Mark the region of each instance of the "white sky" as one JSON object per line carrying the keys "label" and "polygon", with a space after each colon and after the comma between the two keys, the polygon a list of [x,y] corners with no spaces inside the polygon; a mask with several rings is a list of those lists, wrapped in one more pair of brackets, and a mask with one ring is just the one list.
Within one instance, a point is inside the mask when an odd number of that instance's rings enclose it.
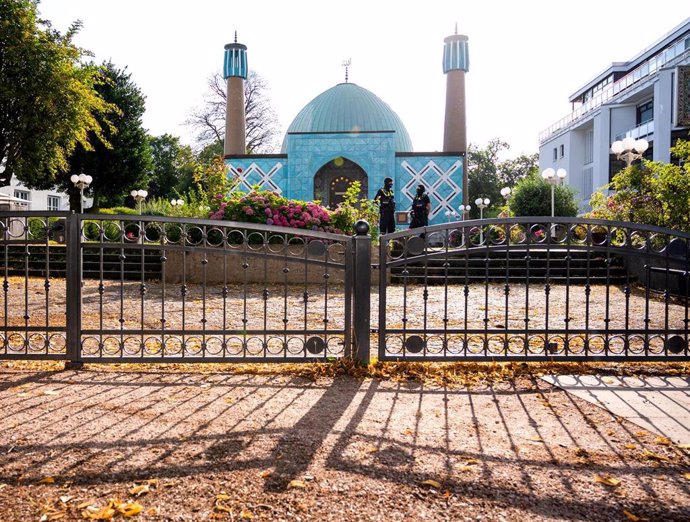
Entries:
{"label": "white sky", "polygon": [[469,36],[470,70],[466,77],[468,141],[482,147],[495,136],[512,145],[507,157],[538,151],[538,133],[571,111],[567,97],[615,61],[627,61],[690,16],[690,10],[677,0],[634,1],[581,0],[577,2],[542,1],[380,0],[198,0],[194,1],[164,0],[41,0],[40,13],[62,32],[77,18],[85,24],[75,43],[93,52],[97,62],[110,59],[119,67],[126,67],[147,98],[144,126],[154,135],[169,133],[180,136],[184,143],[193,144],[192,130],[182,124],[192,109],[202,103],[208,77],[222,66],[224,44],[231,42],[236,29],[239,42],[248,46],[249,66],[262,75],[270,88],[269,94],[283,133],[302,107],[325,90],[344,80],[343,60],[351,57],[350,81],[374,92],[395,110],[409,131],[416,153],[442,149],[445,96],[445,78],[441,67],[444,37],[453,33],[456,20],[459,33]]}

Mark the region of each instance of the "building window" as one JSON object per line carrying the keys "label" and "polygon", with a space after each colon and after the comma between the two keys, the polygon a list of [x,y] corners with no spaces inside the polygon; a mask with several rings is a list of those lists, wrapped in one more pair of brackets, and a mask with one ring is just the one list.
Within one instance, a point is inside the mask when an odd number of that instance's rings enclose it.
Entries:
{"label": "building window", "polygon": [[589,130],[585,135],[585,156],[584,163],[587,164],[592,163],[594,159],[594,149],[593,130]]}
{"label": "building window", "polygon": [[653,120],[653,100],[637,106],[637,125],[640,125],[652,120]]}
{"label": "building window", "polygon": [[553,148],[553,161],[557,161],[558,158],[557,153],[558,152],[557,148]]}
{"label": "building window", "polygon": [[50,211],[59,211],[60,209],[60,197],[58,196],[50,196],[50,194],[47,198],[47,210]]}
{"label": "building window", "polygon": [[14,197],[25,201],[28,202],[30,201],[30,194],[28,191],[16,190],[14,192]]}
{"label": "building window", "polygon": [[563,158],[565,154],[565,148],[563,144],[561,144],[560,147],[560,157]]}

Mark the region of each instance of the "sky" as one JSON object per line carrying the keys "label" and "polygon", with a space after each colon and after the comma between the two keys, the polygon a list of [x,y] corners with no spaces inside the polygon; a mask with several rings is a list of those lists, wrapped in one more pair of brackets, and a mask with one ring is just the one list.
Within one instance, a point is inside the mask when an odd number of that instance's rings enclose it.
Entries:
{"label": "sky", "polygon": [[385,101],[401,118],[410,135],[416,153],[442,150],[446,79],[442,70],[443,38],[455,32],[469,36],[470,69],[466,76],[467,124],[468,142],[482,148],[495,137],[511,145],[504,158],[538,152],[538,133],[570,112],[569,96],[614,62],[629,60],[689,17],[690,8],[677,0],[611,2],[603,0],[556,1],[438,0],[353,0],[333,2],[326,0],[117,0],[41,0],[38,11],[61,32],[77,19],[84,24],[74,43],[92,52],[97,63],[108,60],[127,71],[146,96],[145,128],[153,135],[169,133],[180,137],[183,143],[194,145],[194,130],[183,124],[193,109],[203,104],[209,76],[222,69],[224,44],[232,42],[236,30],[239,42],[247,45],[249,66],[262,76],[269,88],[268,97],[276,112],[282,135],[299,111],[314,97],[344,80],[343,61],[350,58],[349,81],[369,90]]}

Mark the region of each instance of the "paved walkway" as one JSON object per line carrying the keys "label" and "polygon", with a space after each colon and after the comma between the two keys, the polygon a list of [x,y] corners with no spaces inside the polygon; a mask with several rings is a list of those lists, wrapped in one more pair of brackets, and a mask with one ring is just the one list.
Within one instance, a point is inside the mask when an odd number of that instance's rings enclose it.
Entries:
{"label": "paved walkway", "polygon": [[606,409],[652,432],[665,436],[677,444],[690,444],[690,377],[672,377],[668,376],[654,377],[625,377],[586,375],[564,375],[560,376],[546,376],[542,379],[557,386],[574,395]]}

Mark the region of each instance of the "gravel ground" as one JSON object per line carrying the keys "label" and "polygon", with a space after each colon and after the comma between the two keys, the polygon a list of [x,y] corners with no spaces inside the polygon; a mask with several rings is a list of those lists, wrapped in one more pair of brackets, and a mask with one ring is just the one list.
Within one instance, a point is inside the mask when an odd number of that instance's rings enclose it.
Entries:
{"label": "gravel ground", "polygon": [[457,389],[349,376],[310,380],[291,375],[231,375],[217,371],[138,371],[94,366],[78,372],[5,362],[0,365],[0,514],[1,522],[135,516],[137,520],[386,520],[665,520],[690,520],[690,455],[685,450],[537,379],[524,376],[511,381]]}

